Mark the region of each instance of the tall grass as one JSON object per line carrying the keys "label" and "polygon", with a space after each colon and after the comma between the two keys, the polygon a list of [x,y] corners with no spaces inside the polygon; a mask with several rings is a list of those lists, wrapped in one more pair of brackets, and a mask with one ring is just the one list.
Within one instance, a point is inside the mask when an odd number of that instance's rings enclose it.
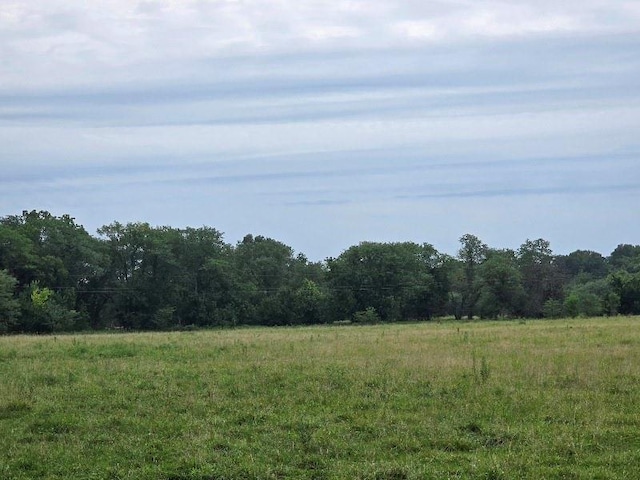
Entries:
{"label": "tall grass", "polygon": [[0,337],[0,479],[220,479],[305,478],[309,479],[516,478],[640,478],[640,321],[636,318],[606,319],[470,323],[438,323],[296,328],[265,328],[173,333],[106,334],[48,337]]}

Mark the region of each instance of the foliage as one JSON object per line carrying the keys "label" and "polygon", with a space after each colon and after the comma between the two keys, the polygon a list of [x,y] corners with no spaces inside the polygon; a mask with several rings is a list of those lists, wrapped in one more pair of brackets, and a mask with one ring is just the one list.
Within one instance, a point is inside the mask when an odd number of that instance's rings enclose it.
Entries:
{"label": "foliage", "polygon": [[527,293],[524,304],[523,317],[542,317],[544,312],[544,305],[547,300],[561,298],[561,278],[551,250],[549,242],[543,239],[528,240],[520,246],[517,256],[524,289]]}
{"label": "foliage", "polygon": [[54,292],[50,289],[46,287],[41,287],[38,282],[34,282],[22,293],[21,300],[22,313],[21,318],[22,320],[18,327],[19,331],[33,333],[49,333],[59,331],[70,331],[83,329],[84,325],[84,317],[75,310],[65,307],[65,300],[63,296]]}
{"label": "foliage", "polygon": [[544,318],[548,318],[557,319],[563,317],[565,314],[565,309],[562,301],[555,299],[548,299],[545,303],[543,307],[543,314]]}
{"label": "foliage", "polygon": [[488,254],[488,258],[479,268],[479,288],[480,292],[478,305],[481,316],[487,318],[512,317],[522,310],[521,306],[525,298],[521,274],[517,267],[517,260],[514,252],[509,250],[498,251],[494,250]]}
{"label": "foliage", "polygon": [[611,254],[608,259],[609,264],[616,270],[623,270],[632,273],[640,273],[640,245],[620,244],[616,248]]}
{"label": "foliage", "polygon": [[353,322],[357,324],[368,324],[372,325],[380,322],[380,317],[375,308],[373,307],[369,307],[362,311],[355,312],[353,316]]}
{"label": "foliage", "polygon": [[349,318],[357,312],[366,311],[369,307],[374,308],[382,321],[395,321],[405,318],[423,319],[428,318],[440,311],[446,301],[446,296],[436,283],[436,272],[440,266],[436,250],[429,244],[421,245],[409,242],[403,243],[385,243],[363,242],[346,250],[337,258],[327,260],[328,273],[327,277],[328,285],[332,293],[331,303],[334,309],[334,317],[338,319]]}
{"label": "foliage", "polygon": [[92,280],[99,273],[101,262],[98,240],[92,237],[68,215],[56,217],[45,211],[24,211],[19,215],[5,217],[0,220],[0,267],[5,269],[18,280],[15,296],[20,297],[21,312],[20,321],[13,326],[14,330],[43,332],[81,328],[87,315],[78,313],[87,310],[90,295],[83,295]]}
{"label": "foliage", "polygon": [[631,314],[640,314],[640,246],[621,244],[607,258],[594,251],[578,250],[567,255],[554,255],[546,239],[528,240],[516,251],[490,248],[471,233],[462,236],[456,258],[440,253],[429,243],[399,242],[392,243],[362,242],[323,262],[312,262],[289,246],[270,238],[250,234],[235,245],[226,243],[221,232],[209,226],[182,229],[139,222],[122,224],[117,221],[99,228],[97,238],[90,235],[68,215],[55,216],[48,212],[35,210],[0,218],[0,333],[111,329],[164,330],[220,326],[321,324],[353,319],[372,307],[381,322],[424,320],[445,316],[490,319]]}
{"label": "foliage", "polygon": [[469,320],[473,318],[476,309],[476,305],[479,299],[480,293],[479,283],[477,279],[477,271],[480,265],[485,261],[488,249],[487,245],[483,243],[475,236],[470,234],[466,234],[459,239],[461,246],[458,253],[458,259],[463,263],[464,281],[461,288],[463,310]]}
{"label": "foliage", "polygon": [[18,321],[20,313],[19,302],[14,296],[15,289],[18,282],[16,278],[12,276],[5,270],[0,270],[0,333],[6,333],[12,330]]}
{"label": "foliage", "polygon": [[565,310],[566,314],[573,317],[578,316],[583,316],[588,317],[606,315],[613,315],[617,314],[620,306],[620,298],[609,281],[605,279],[589,281],[582,281],[583,277],[578,277],[576,282],[569,286],[565,300]]}
{"label": "foliage", "polygon": [[624,270],[620,270],[612,274],[609,278],[609,283],[614,293],[619,300],[619,312],[623,314],[636,314],[640,313],[640,271],[631,273]]}
{"label": "foliage", "polygon": [[591,279],[599,279],[607,276],[609,268],[607,261],[600,253],[591,251],[581,250],[577,250],[567,255],[563,255],[556,257],[555,262],[561,272],[570,277],[575,277],[579,275],[586,276]]}

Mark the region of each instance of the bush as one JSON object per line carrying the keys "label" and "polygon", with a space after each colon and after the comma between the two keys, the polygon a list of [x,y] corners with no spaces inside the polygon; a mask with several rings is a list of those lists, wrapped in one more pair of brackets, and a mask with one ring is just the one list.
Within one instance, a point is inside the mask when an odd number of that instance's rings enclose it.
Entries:
{"label": "bush", "polygon": [[543,309],[543,316],[546,318],[560,318],[563,316],[564,312],[563,302],[559,300],[555,299],[550,299],[545,302]]}
{"label": "bush", "polygon": [[353,322],[357,324],[374,324],[380,322],[380,317],[375,308],[373,307],[367,307],[367,309],[363,311],[357,311],[353,316]]}
{"label": "bush", "polygon": [[565,300],[564,305],[566,314],[572,317],[583,316],[588,317],[599,316],[604,313],[603,304],[603,299],[592,293],[584,291],[577,291],[570,294]]}

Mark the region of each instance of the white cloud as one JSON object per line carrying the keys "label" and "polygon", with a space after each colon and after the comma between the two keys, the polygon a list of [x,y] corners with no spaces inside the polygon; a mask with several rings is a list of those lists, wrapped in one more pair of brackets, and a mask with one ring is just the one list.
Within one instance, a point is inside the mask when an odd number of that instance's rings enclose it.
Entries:
{"label": "white cloud", "polygon": [[[342,2],[277,0],[115,0],[84,2],[77,0],[5,0],[0,6],[0,115],[1,215],[29,208],[45,208],[91,220],[96,226],[116,218],[171,224],[211,224],[235,235],[257,229],[286,241],[297,238],[301,216],[314,225],[299,238],[314,245],[293,245],[317,258],[325,254],[323,241],[346,248],[350,242],[368,238],[431,241],[432,231],[414,219],[420,219],[454,242],[461,233],[505,235],[519,240],[551,231],[586,232],[590,209],[598,205],[600,218],[634,198],[633,189],[610,191],[606,189],[640,182],[637,133],[640,122],[640,61],[640,8],[635,0],[475,0],[425,1],[346,0]],[[533,169],[522,159],[545,158],[544,166],[572,155],[597,155],[604,163],[622,153],[630,155],[619,171],[583,167]],[[617,235],[637,234],[637,211],[619,212]],[[354,168],[355,175],[312,175],[328,168]],[[228,169],[227,182],[210,180],[210,169]],[[562,222],[551,220],[559,203],[567,201],[570,209],[561,213]],[[571,181],[577,182],[580,199],[568,201]],[[561,201],[546,202],[556,190],[564,192]],[[546,231],[522,233],[537,224]],[[517,212],[526,212],[526,221],[516,219]],[[436,163],[450,168],[425,168]],[[602,202],[604,190],[612,199]]]}
{"label": "white cloud", "polygon": [[312,26],[314,25],[308,27],[308,31],[305,37],[313,41],[322,41],[351,38],[361,37],[359,29],[352,27],[335,25],[323,26]]}
{"label": "white cloud", "polygon": [[442,27],[438,25],[438,22],[431,20],[427,20],[423,21],[404,21],[398,22],[392,27],[399,35],[403,35],[410,39],[439,41],[445,38],[445,32]]}
{"label": "white cloud", "polygon": [[171,67],[178,69],[191,60],[229,57],[235,55],[286,52],[305,52],[327,47],[356,48],[388,48],[404,46],[405,42],[463,42],[481,38],[501,38],[593,32],[637,32],[640,27],[640,10],[635,2],[586,0],[581,2],[521,1],[476,1],[420,2],[408,0],[390,3],[381,0],[367,2],[355,1],[339,2],[278,0],[214,1],[189,0],[171,1],[114,0],[99,2],[83,2],[63,0],[4,2],[0,9],[0,51],[4,61],[0,68],[4,86],[44,85],[53,86],[63,83],[74,85],[99,81],[122,81],[154,74],[171,75]]}

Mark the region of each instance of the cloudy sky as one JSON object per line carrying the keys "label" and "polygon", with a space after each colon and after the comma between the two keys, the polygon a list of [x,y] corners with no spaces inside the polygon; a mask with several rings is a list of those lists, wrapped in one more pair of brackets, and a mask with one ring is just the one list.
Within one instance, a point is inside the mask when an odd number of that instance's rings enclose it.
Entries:
{"label": "cloudy sky", "polygon": [[216,227],[233,244],[249,232],[272,237],[319,261],[363,240],[430,242],[442,252],[455,254],[460,236],[471,232],[493,247],[517,247],[527,239],[547,238],[557,254],[588,248],[608,255],[618,243],[640,244],[640,3],[636,0],[345,0],[341,1],[295,0],[2,0],[0,12],[0,217],[33,208],[72,216],[91,233],[110,221],[146,221],[154,225]]}

